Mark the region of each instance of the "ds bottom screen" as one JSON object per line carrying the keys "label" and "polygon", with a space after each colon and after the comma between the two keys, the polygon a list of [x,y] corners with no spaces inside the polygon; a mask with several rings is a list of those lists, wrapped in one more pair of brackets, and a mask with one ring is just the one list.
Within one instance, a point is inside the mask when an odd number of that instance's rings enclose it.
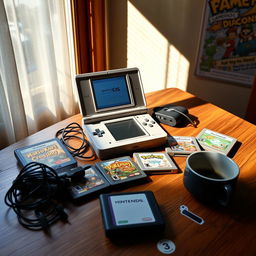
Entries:
{"label": "ds bottom screen", "polygon": [[126,119],[128,120],[124,120],[111,123],[107,123],[105,124],[108,129],[112,135],[115,139],[117,141],[125,139],[146,135],[145,133],[139,126],[134,119]]}

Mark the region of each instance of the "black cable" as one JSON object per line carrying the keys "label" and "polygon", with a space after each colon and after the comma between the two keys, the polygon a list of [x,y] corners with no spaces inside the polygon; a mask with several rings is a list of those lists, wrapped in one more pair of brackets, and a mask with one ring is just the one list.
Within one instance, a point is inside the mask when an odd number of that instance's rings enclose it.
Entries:
{"label": "black cable", "polygon": [[25,227],[32,230],[46,230],[52,224],[59,220],[67,221],[68,217],[63,207],[59,203],[59,196],[63,194],[63,190],[67,185],[66,180],[58,176],[54,169],[41,163],[31,162],[22,168],[19,174],[13,182],[12,186],[7,192],[4,199],[7,206],[11,207],[16,214],[20,224]]}
{"label": "black cable", "polygon": [[[73,122],[64,128],[61,129],[56,132],[56,137],[59,138],[68,150],[74,157],[78,157],[84,159],[90,159],[95,157],[95,154],[92,148],[91,151],[92,149],[92,154],[88,156],[84,156],[89,150],[90,149],[90,145],[86,138],[86,137],[81,126],[77,123]],[[76,148],[70,145],[70,140],[73,140],[71,139],[76,139],[80,140],[81,144],[78,148]]]}
{"label": "black cable", "polygon": [[182,115],[196,128],[197,128],[197,125],[196,124],[189,116],[182,112],[176,109],[170,108],[172,109],[168,109],[168,111],[174,111]]}

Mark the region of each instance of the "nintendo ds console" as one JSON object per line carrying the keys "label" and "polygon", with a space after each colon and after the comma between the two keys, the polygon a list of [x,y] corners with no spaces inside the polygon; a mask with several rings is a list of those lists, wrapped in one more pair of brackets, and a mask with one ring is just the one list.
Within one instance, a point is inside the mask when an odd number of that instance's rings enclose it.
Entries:
{"label": "nintendo ds console", "polygon": [[157,147],[165,144],[167,137],[166,133],[147,112],[147,108],[139,71],[137,68],[122,69],[82,74],[76,76],[76,81],[78,92],[81,112],[83,116],[83,128],[86,135],[98,157],[102,159],[112,158],[118,155],[131,151],[136,151],[153,147]]}
{"label": "nintendo ds console", "polygon": [[160,146],[164,144],[166,140],[166,134],[163,130],[149,114],[144,114],[103,121],[96,124],[89,124],[84,126],[84,130],[87,137],[91,143],[97,155],[101,158],[108,158],[124,153],[131,151],[137,151],[137,150]]}

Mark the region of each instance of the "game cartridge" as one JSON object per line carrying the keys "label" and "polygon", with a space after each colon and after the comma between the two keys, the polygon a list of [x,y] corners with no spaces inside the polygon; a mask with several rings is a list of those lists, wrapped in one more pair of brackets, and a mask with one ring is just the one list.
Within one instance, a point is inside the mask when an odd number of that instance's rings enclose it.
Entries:
{"label": "game cartridge", "polygon": [[138,192],[127,193],[113,194],[100,194],[100,202],[102,217],[106,235],[110,237],[119,236],[124,236],[128,235],[131,236],[142,235],[140,234],[153,236],[161,233],[164,229],[165,223],[156,200],[152,191],[142,191]]}
{"label": "game cartridge", "polygon": [[146,152],[142,153],[134,153],[133,156],[134,160],[145,173],[154,174],[178,173],[178,168],[168,154],[164,152]]}
{"label": "game cartridge", "polygon": [[117,158],[99,162],[95,164],[101,172],[111,185],[115,185],[123,183],[130,182],[141,179],[145,178],[147,176],[132,159],[128,156],[124,156],[124,157]]}
{"label": "game cartridge", "polygon": [[223,153],[227,155],[230,151],[236,142],[237,141],[235,138],[216,132],[205,128],[199,133],[200,134],[196,137],[200,145],[206,150],[210,151],[214,151]]}
{"label": "game cartridge", "polygon": [[197,141],[196,138],[188,136],[169,136],[167,141],[169,145],[170,146],[166,148],[166,152],[171,156],[185,156],[190,155],[190,154],[201,150]]}

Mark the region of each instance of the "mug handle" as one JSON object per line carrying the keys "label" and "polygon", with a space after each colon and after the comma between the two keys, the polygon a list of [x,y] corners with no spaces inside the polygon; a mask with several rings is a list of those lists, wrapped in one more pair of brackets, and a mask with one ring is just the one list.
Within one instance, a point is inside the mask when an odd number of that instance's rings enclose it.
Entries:
{"label": "mug handle", "polygon": [[225,194],[225,195],[224,199],[220,199],[219,202],[222,206],[227,206],[230,201],[232,192],[232,188],[231,185],[227,184],[223,186]]}

